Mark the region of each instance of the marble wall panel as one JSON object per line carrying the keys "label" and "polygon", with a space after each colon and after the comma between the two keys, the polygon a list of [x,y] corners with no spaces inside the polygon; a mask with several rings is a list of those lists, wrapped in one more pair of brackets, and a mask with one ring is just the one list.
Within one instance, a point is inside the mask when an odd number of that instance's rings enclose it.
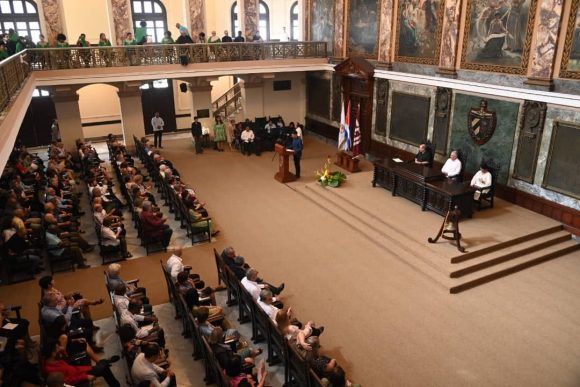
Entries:
{"label": "marble wall panel", "polygon": [[115,26],[115,40],[117,45],[122,45],[122,43],[126,33],[133,30],[131,26],[131,8],[128,0],[111,0],[112,9],[114,26]]}
{"label": "marble wall panel", "polygon": [[563,7],[563,0],[540,0],[540,20],[535,32],[535,46],[532,47],[532,61],[530,77],[548,79],[552,77],[558,37],[560,29],[560,24]]}
{"label": "marble wall panel", "polygon": [[447,69],[454,69],[457,55],[457,46],[459,30],[459,17],[461,6],[461,0],[447,0],[445,3],[444,14],[441,50],[439,63],[439,67]]}
{"label": "marble wall panel", "polygon": [[[188,0],[189,13],[190,21],[190,32],[192,36],[198,36],[199,32],[206,31],[205,24],[205,0]],[[237,34],[237,31],[232,31],[232,34]]]}
{"label": "marble wall panel", "polygon": [[334,10],[334,29],[335,27],[334,36],[334,56],[339,57],[343,57],[344,49],[344,36],[345,22],[344,18],[345,2],[347,0],[336,0]]}
{"label": "marble wall panel", "polygon": [[488,110],[496,113],[497,121],[495,132],[489,141],[482,145],[477,145],[470,136],[468,129],[468,113],[472,107],[479,107],[482,97],[457,93],[454,98],[450,145],[450,149],[460,149],[469,153],[466,171],[473,174],[477,171],[483,158],[491,158],[502,165],[498,178],[498,183],[507,184],[510,169],[512,162],[512,153],[520,103],[486,98],[488,103]]}
{"label": "marble wall panel", "polygon": [[46,29],[44,33],[46,40],[52,44],[54,44],[56,40],[56,36],[60,33],[64,32],[63,17],[61,12],[61,8],[58,0],[41,0],[43,15],[45,21]]}
{"label": "marble wall panel", "polygon": [[[243,2],[244,10],[243,8],[244,22],[244,27],[245,35],[251,42],[251,39],[258,30],[259,32],[259,0],[244,0]],[[266,37],[262,37],[262,39],[266,39]]]}
{"label": "marble wall panel", "polygon": [[391,58],[392,49],[391,44],[393,17],[393,0],[382,0],[380,4],[380,13],[379,35],[378,60],[384,62],[390,62]]}

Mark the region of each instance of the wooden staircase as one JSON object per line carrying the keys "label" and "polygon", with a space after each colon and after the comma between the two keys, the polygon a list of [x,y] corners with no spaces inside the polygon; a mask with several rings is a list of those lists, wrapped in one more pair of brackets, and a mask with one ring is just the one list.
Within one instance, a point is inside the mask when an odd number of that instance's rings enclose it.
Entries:
{"label": "wooden staircase", "polygon": [[362,237],[370,241],[390,256],[399,260],[432,280],[453,294],[467,290],[545,262],[580,250],[580,245],[562,225],[554,226],[477,250],[443,259],[434,257],[427,253],[426,243],[421,243],[412,239],[395,225],[391,224],[332,189],[326,189],[314,184],[308,184],[304,186],[292,185],[293,189],[321,209],[348,225]]}
{"label": "wooden staircase", "polygon": [[228,119],[233,117],[233,115],[237,114],[242,108],[242,94],[241,83],[239,82],[233,85],[233,87],[228,90],[221,96],[212,103],[212,108],[214,117],[220,116],[224,119]]}

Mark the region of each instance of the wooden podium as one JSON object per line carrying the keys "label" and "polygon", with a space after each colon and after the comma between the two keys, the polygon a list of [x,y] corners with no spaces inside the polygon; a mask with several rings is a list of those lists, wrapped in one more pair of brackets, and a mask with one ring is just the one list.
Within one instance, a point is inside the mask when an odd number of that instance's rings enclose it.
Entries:
{"label": "wooden podium", "polygon": [[281,144],[275,144],[275,151],[279,156],[279,170],[274,176],[276,180],[282,183],[291,182],[296,180],[296,176],[289,171],[289,156],[293,154],[293,152],[288,150]]}

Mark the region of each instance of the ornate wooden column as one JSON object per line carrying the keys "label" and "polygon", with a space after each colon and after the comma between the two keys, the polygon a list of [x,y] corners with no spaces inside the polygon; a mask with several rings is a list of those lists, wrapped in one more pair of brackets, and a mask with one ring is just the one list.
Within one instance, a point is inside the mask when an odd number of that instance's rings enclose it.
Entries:
{"label": "ornate wooden column", "polygon": [[564,0],[540,0],[536,19],[538,22],[535,29],[534,39],[532,43],[531,52],[531,62],[528,71],[528,79],[525,83],[538,86],[543,86],[549,89],[553,88],[553,79],[555,59],[557,47],[557,43],[560,30]]}
{"label": "ornate wooden column", "polygon": [[56,41],[56,36],[60,33],[64,33],[63,17],[61,12],[61,8],[60,4],[58,0],[41,0],[42,9],[44,21],[45,21],[46,29],[44,33],[46,40],[52,44]]}
{"label": "ornate wooden column", "polygon": [[381,0],[380,7],[379,41],[378,56],[379,62],[383,62],[383,66],[391,68],[391,60],[393,48],[392,45],[392,30],[394,17],[393,0]]}
{"label": "ornate wooden column", "polygon": [[[246,38],[246,41],[251,41],[256,31],[259,31],[259,0],[239,0],[239,5],[241,2],[240,11],[241,9],[243,14],[239,15],[243,23],[242,25],[242,29]],[[263,35],[262,39],[267,39]]]}
{"label": "ornate wooden column", "polygon": [[439,67],[437,72],[441,74],[455,76],[457,67],[456,65],[457,61],[458,45],[459,24],[461,5],[461,0],[446,0],[445,3],[442,35],[441,48],[439,62]]}
{"label": "ornate wooden column", "polygon": [[346,22],[345,18],[346,0],[335,0],[335,4],[334,37],[334,56],[342,59],[345,55],[345,50],[346,46],[345,41],[345,30]]}
{"label": "ornate wooden column", "polygon": [[131,11],[130,4],[128,0],[110,0],[111,4],[111,8],[113,17],[115,37],[111,37],[111,41],[114,41],[118,45],[122,45],[123,40],[127,32],[131,32],[133,31],[131,19]]}
{"label": "ornate wooden column", "polygon": [[[190,25],[190,33],[192,37],[195,37],[201,32],[209,33],[205,29],[205,0],[188,0],[189,13]],[[232,36],[236,35],[238,31],[232,31]]]}

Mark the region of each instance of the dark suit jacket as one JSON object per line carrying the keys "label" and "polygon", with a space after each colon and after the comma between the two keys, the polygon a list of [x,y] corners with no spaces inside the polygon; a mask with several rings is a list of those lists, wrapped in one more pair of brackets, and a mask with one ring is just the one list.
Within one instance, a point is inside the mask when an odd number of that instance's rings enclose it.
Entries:
{"label": "dark suit jacket", "polygon": [[191,126],[191,132],[194,137],[198,137],[202,136],[202,126],[200,122],[193,122]]}

